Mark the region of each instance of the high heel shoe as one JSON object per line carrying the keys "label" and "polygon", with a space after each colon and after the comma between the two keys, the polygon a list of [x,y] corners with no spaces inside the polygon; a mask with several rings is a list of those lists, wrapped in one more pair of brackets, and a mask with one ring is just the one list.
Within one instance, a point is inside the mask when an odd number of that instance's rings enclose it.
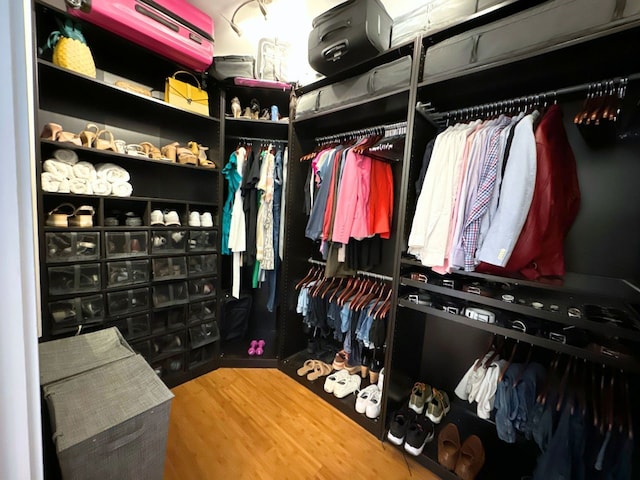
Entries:
{"label": "high heel shoe", "polygon": [[[93,145],[97,150],[109,150],[117,153],[117,148],[116,148],[113,135],[109,130],[100,130],[96,135]],[[108,139],[100,138],[104,136],[104,135],[108,135]]]}
{"label": "high heel shoe", "polygon": [[198,165],[205,168],[215,168],[215,163],[207,158],[206,152],[209,148],[199,144],[193,141],[188,142],[188,146],[193,154],[197,156],[198,161]]}
{"label": "high heel shoe", "polygon": [[50,122],[50,123],[45,124],[39,138],[46,140],[50,140],[55,141],[58,135],[62,130],[62,126],[58,124]]}
{"label": "high heel shoe", "polygon": [[150,158],[155,160],[159,160],[163,159],[163,155],[161,154],[161,150],[157,147],[149,142],[141,142],[140,144],[143,148],[146,155]]}
{"label": "high heel shoe", "polygon": [[198,163],[198,157],[192,153],[192,152],[189,148],[181,147],[177,147],[176,152],[178,163],[182,164],[186,164],[197,165]]}
{"label": "high heel shoe", "polygon": [[79,137],[82,143],[82,147],[92,147],[97,135],[100,130],[98,126],[92,123],[86,125],[84,130],[80,132]]}
{"label": "high heel shoe", "polygon": [[161,148],[161,153],[163,157],[172,162],[176,162],[176,156],[177,148],[180,144],[177,142],[173,142],[173,143],[166,145],[165,146]]}

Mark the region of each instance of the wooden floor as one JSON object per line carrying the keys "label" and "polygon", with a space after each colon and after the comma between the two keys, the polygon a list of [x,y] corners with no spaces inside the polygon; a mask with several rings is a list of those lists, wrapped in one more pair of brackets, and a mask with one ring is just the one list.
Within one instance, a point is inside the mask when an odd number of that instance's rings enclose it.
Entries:
{"label": "wooden floor", "polygon": [[404,480],[408,479],[429,480],[438,479],[423,467],[388,443],[384,444],[307,389],[276,369],[220,369],[172,389],[175,396],[172,405],[164,480],[204,480],[209,479],[232,480],[304,480],[308,479],[325,480]]}

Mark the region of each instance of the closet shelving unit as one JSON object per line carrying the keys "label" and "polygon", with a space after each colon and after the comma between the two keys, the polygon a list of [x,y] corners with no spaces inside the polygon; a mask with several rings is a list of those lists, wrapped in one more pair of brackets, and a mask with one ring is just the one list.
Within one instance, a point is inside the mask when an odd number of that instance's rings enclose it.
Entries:
{"label": "closet shelving unit", "polygon": [[[260,114],[264,108],[271,112],[271,106],[276,104],[281,117],[288,117],[290,90],[236,85],[230,82],[220,84],[220,108],[221,128],[223,143],[221,163],[226,164],[232,152],[242,143],[253,143],[254,148],[259,148],[261,144],[270,142],[286,144],[289,137],[289,121],[276,121],[261,119],[233,118],[230,101],[235,97],[239,98],[243,114],[253,98],[260,104]],[[265,285],[253,290],[251,283],[253,266],[244,265],[241,272],[241,293],[249,293],[252,297],[252,307],[247,334],[241,339],[221,342],[220,365],[224,367],[276,367],[278,354],[278,306],[270,313],[267,308],[268,289]],[[226,273],[222,277],[221,290],[226,294],[231,292],[232,266],[232,256],[223,254],[221,271]],[[260,356],[249,356],[247,352],[250,339],[265,339],[264,355]],[[224,188],[223,202],[227,195],[227,183],[223,178]]]}
{"label": "closet shelving unit", "polygon": [[[388,376],[391,384],[408,377],[447,391],[452,402],[452,410],[436,428],[436,438],[442,426],[449,422],[457,423],[462,440],[471,434],[479,435],[485,447],[486,461],[478,479],[520,478],[533,472],[540,451],[535,443],[518,433],[516,444],[508,444],[498,439],[494,422],[477,417],[475,406],[457,398],[453,391],[465,372],[477,357],[484,354],[494,335],[509,342],[503,353],[508,358],[513,344],[520,344],[514,361],[523,361],[530,348],[534,359],[546,366],[557,353],[612,371],[624,371],[631,384],[632,406],[638,398],[640,358],[636,354],[620,355],[613,352],[604,353],[551,340],[547,337],[529,334],[496,324],[488,324],[446,311],[409,302],[407,294],[423,291],[460,306],[471,305],[489,309],[507,318],[523,318],[553,322],[561,327],[574,326],[602,337],[619,339],[637,352],[640,331],[633,328],[615,327],[567,315],[567,307],[595,304],[622,309],[637,319],[639,265],[638,250],[640,235],[637,224],[640,213],[635,179],[640,172],[637,160],[638,144],[617,141],[598,148],[590,147],[572,122],[587,95],[587,89],[556,97],[550,93],[575,85],[630,76],[640,71],[640,62],[627,49],[630,41],[637,41],[640,30],[636,23],[503,62],[470,68],[462,74],[422,78],[421,71],[416,87],[417,113],[413,126],[413,143],[402,193],[405,215],[400,227],[403,240],[396,249],[398,294]],[[581,194],[580,211],[565,241],[566,276],[553,282],[533,281],[515,277],[456,271],[446,276],[437,275],[405,252],[417,199],[414,186],[419,173],[426,144],[437,134],[432,121],[443,118],[438,113],[544,92],[562,106],[568,137],[576,158]],[[525,300],[524,304],[503,302],[499,295],[488,297],[462,291],[461,284],[477,282],[511,286],[514,297]],[[437,443],[434,439],[417,460],[444,479],[458,478],[437,464]],[[631,112],[636,108],[637,82],[630,82],[623,108]],[[389,394],[387,398],[387,426],[400,402]],[[411,280],[410,272],[421,272],[429,278],[427,283]],[[441,281],[448,278],[457,281],[455,290],[441,285]],[[425,36],[422,40],[423,53],[434,42]],[[424,112],[419,104],[429,104],[437,112]],[[546,305],[536,310],[530,304],[535,299]],[[408,397],[410,384],[405,384],[404,402]],[[634,472],[639,468],[636,445]],[[558,313],[548,308],[552,304],[560,306]],[[606,53],[612,51],[621,53],[614,57]],[[619,124],[624,125],[628,119],[621,117]]]}
{"label": "closet shelving unit", "polygon": [[[218,297],[220,186],[219,168],[214,169],[155,160],[44,139],[36,139],[36,161],[43,341],[117,325],[135,350],[143,355],[168,386],[174,386],[216,368],[219,362]],[[190,140],[209,147],[208,157],[219,165],[220,126],[217,89],[208,88],[212,116],[185,111],[163,102],[160,95],[146,96],[116,87],[115,80],[124,79],[162,91],[165,78],[182,68],[93,25],[74,19],[80,26],[95,59],[97,77],[93,78],[59,67],[49,61],[50,52],[39,53],[35,61],[36,104],[35,109],[37,135],[48,121],[58,123],[67,131],[80,132],[90,122],[112,132],[115,138],[131,143],[148,141],[159,147],[177,140],[183,147]],[[59,148],[72,149],[81,159],[94,164],[111,163],[126,169],[130,173],[133,195],[125,197],[43,192],[40,180],[44,162]],[[62,203],[93,206],[95,212],[92,228],[46,226],[47,213]],[[35,47],[43,47],[50,33],[58,28],[55,18],[65,19],[64,2],[36,1],[33,10]],[[101,310],[90,319],[76,319],[63,324],[54,320],[52,314],[56,304],[74,305],[79,313],[83,303]],[[180,226],[149,225],[152,210],[175,210],[180,218]],[[191,211],[211,212],[214,227],[188,227],[188,216]],[[63,287],[59,278],[87,274],[95,280],[90,286],[74,283]],[[71,243],[72,250],[79,242],[94,246],[90,251],[77,251],[71,256],[58,254]],[[128,226],[123,222],[126,211],[142,219],[142,226]],[[119,226],[109,226],[104,218],[121,215]]]}

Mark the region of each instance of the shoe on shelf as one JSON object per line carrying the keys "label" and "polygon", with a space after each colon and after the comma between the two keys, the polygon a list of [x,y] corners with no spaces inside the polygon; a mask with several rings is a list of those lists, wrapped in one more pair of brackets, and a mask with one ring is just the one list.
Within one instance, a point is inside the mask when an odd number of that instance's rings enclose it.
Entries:
{"label": "shoe on shelf", "polygon": [[93,207],[88,205],[84,205],[79,207],[74,211],[73,215],[68,218],[68,222],[69,226],[85,228],[93,226],[93,216],[95,215],[95,211]]}
{"label": "shoe on shelf", "polygon": [[355,403],[355,408],[356,412],[363,414],[366,412],[367,407],[370,398],[378,389],[376,385],[369,385],[363,389],[358,392]]}
{"label": "shoe on shelf", "polygon": [[459,454],[460,446],[460,438],[458,429],[456,425],[452,423],[449,423],[441,430],[438,436],[438,461],[442,466],[450,471],[454,471],[455,469]]}
{"label": "shoe on shelf", "polygon": [[150,215],[150,225],[152,226],[161,225],[165,225],[163,212],[160,210],[153,210]]}
{"label": "shoe on shelf", "polygon": [[432,441],[434,437],[434,426],[432,422],[423,416],[417,416],[415,420],[410,424],[407,430],[404,446],[405,450],[412,455],[417,456],[421,455],[426,444]]}
{"label": "shoe on shelf", "polygon": [[383,367],[380,372],[377,384],[379,390],[382,392],[383,388],[384,378],[384,367]]}
{"label": "shoe on shelf", "polygon": [[427,410],[425,414],[428,418],[436,424],[439,424],[442,419],[450,410],[450,405],[448,396],[446,392],[433,388],[433,396],[431,400],[427,405]]}
{"label": "shoe on shelf", "polygon": [[200,215],[200,226],[203,227],[213,227],[213,220],[211,212],[205,212]]}
{"label": "shoe on shelf", "polygon": [[337,352],[334,358],[333,363],[332,365],[335,370],[342,370],[348,360],[348,353],[343,350],[339,350],[341,351]]}
{"label": "shoe on shelf", "polygon": [[425,404],[432,399],[432,391],[431,387],[427,384],[420,382],[416,382],[413,387],[409,402],[409,408],[413,409],[418,415],[423,413]]}
{"label": "shoe on shelf", "polygon": [[339,380],[334,387],[333,395],[339,398],[343,398],[349,395],[358,391],[361,385],[361,377],[358,375],[352,375],[348,374],[348,377],[343,380]]}
{"label": "shoe on shelf", "polygon": [[344,380],[350,376],[347,371],[343,370],[338,370],[340,371],[335,372],[327,377],[324,384],[324,390],[328,393],[333,393],[336,385],[338,381]]}
{"label": "shoe on shelf", "polygon": [[69,203],[63,203],[54,208],[53,210],[48,213],[45,224],[52,227],[69,227],[69,218],[74,214],[75,210],[75,206]]}
{"label": "shoe on shelf", "polygon": [[410,424],[416,419],[417,415],[413,410],[408,408],[408,406],[405,406],[393,414],[388,433],[387,438],[390,442],[398,446],[402,445],[405,440],[406,434]]}
{"label": "shoe on shelf", "polygon": [[485,459],[485,451],[482,442],[479,437],[475,435],[471,435],[465,440],[460,448],[460,452],[454,470],[455,474],[463,480],[474,480],[484,465]]}
{"label": "shoe on shelf", "polygon": [[377,388],[376,385],[376,390],[370,395],[366,408],[365,414],[369,419],[374,419],[380,416],[381,410],[382,391]]}
{"label": "shoe on shelf", "polygon": [[170,210],[172,211],[166,211],[163,216],[164,221],[164,225],[169,226],[179,226],[181,225],[180,220],[178,214],[175,210]]}
{"label": "shoe on shelf", "polygon": [[196,211],[192,211],[189,215],[188,222],[188,226],[195,227],[200,227],[201,225],[201,217],[200,213]]}
{"label": "shoe on shelf", "polygon": [[142,218],[139,216],[134,212],[128,212],[126,213],[125,214],[125,225],[128,226],[132,226],[136,227],[138,226],[142,226]]}
{"label": "shoe on shelf", "polygon": [[332,367],[328,364],[318,360],[315,360],[313,366],[313,370],[307,374],[307,379],[310,381],[314,381],[323,376],[329,375],[332,371]]}

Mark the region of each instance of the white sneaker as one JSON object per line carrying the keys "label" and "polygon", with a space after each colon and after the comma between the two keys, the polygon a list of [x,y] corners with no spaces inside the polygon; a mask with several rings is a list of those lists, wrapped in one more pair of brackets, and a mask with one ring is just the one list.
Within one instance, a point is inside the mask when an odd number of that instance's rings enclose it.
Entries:
{"label": "white sneaker", "polygon": [[377,418],[381,412],[381,406],[382,392],[376,387],[375,391],[370,395],[368,401],[366,405],[366,409],[365,413],[368,418],[373,419]]}
{"label": "white sneaker", "polygon": [[349,377],[349,373],[345,370],[340,370],[332,374],[327,377],[324,384],[324,390],[328,393],[333,393],[336,385],[338,381],[344,380]]}
{"label": "white sneaker", "polygon": [[361,384],[361,379],[360,375],[350,375],[347,371],[348,378],[343,380],[339,380],[336,384],[334,388],[333,393],[337,398],[344,398],[350,394],[354,393],[360,388]]}
{"label": "white sneaker", "polygon": [[189,216],[188,221],[188,225],[192,227],[200,227],[201,225],[201,217],[200,213],[196,211],[192,211]]}
{"label": "white sneaker", "polygon": [[200,226],[205,227],[213,227],[213,223],[212,214],[209,212],[205,212],[200,215]]}
{"label": "white sneaker", "polygon": [[161,210],[153,210],[150,215],[150,224],[151,226],[158,225],[164,225],[164,218],[163,214]]}
{"label": "white sneaker", "polygon": [[164,214],[164,224],[167,226],[179,226],[181,225],[179,217],[177,212],[172,210],[173,211],[169,211]]}
{"label": "white sneaker", "polygon": [[384,377],[384,366],[380,371],[378,380],[377,385],[379,390],[380,390],[381,393],[383,389]]}
{"label": "white sneaker", "polygon": [[370,385],[359,391],[356,399],[355,406],[355,410],[359,413],[365,413],[369,400],[369,399],[374,392],[378,390],[377,385]]}

